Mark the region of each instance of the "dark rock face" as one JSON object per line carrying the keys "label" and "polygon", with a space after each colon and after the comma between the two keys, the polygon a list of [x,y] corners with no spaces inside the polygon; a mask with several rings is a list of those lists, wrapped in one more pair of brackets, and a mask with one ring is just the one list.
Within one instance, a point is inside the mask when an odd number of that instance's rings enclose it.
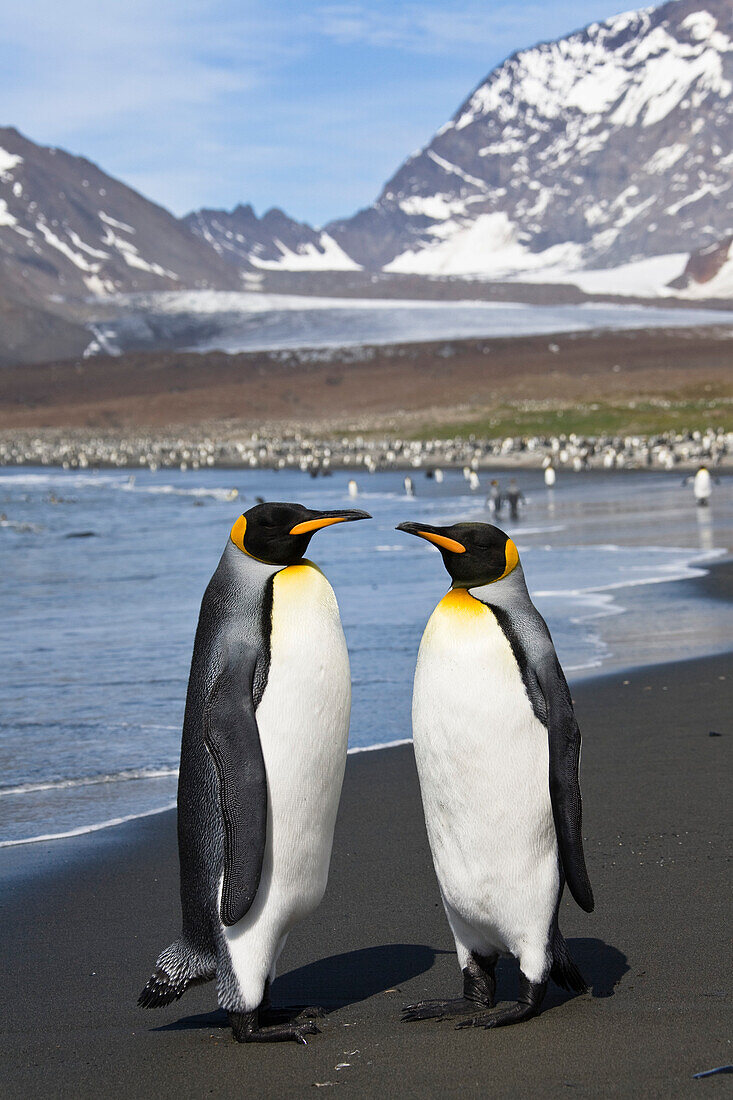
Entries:
{"label": "dark rock face", "polygon": [[691,253],[681,276],[668,284],[675,289],[686,289],[692,285],[710,283],[721,271],[730,259],[733,248],[733,234],[716,243]]}
{"label": "dark rock face", "polygon": [[36,145],[11,128],[0,130],[0,283],[9,296],[42,302],[46,297],[79,298],[109,293],[208,287],[237,288],[241,283],[235,272],[173,215],[107,175],[89,161],[60,150]]}
{"label": "dark rock face", "polygon": [[357,265],[350,261],[327,234],[291,218],[280,209],[272,208],[259,219],[250,205],[240,205],[231,211],[203,209],[189,214],[184,220],[192,232],[208,244],[223,258],[245,269],[266,268],[289,270],[322,270],[355,269]]}
{"label": "dark rock face", "polygon": [[12,128],[0,128],[0,317],[2,337],[0,364],[82,354],[91,341],[80,311],[82,299],[116,293],[197,288],[239,289],[242,276],[171,214],[83,159],[57,149],[38,146]]}
{"label": "dark rock face", "polygon": [[348,254],[367,268],[433,273],[504,273],[557,264],[573,267],[607,267],[651,256],[688,252],[715,243],[733,229],[733,10],[730,0],[678,0],[658,8],[621,15],[556,41],[518,52],[491,73],[423,150],[406,161],[385,187],[373,206],[326,228]]}

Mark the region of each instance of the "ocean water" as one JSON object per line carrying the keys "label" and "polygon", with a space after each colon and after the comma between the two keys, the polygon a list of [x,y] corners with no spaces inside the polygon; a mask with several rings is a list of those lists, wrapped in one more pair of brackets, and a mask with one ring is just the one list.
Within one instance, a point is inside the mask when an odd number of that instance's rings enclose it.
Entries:
{"label": "ocean water", "polygon": [[450,302],[321,298],[241,292],[192,291],[123,296],[104,308],[116,310],[115,316],[94,326],[95,337],[107,350],[167,346],[202,351],[220,349],[229,352],[302,348],[333,348],[402,342],[527,335],[559,332],[706,325],[733,325],[733,312],[718,310],[688,310],[670,307],[591,303],[549,306],[469,301]]}
{"label": "ocean water", "polygon": [[[315,480],[297,471],[140,471],[74,472],[26,468],[0,471],[0,602],[2,608],[0,706],[0,844],[85,831],[121,819],[155,811],[174,802],[180,732],[191,651],[201,596],[226,542],[232,521],[259,495],[328,509],[349,505],[346,472]],[[615,668],[727,650],[729,642],[729,608],[685,585],[662,584],[698,575],[732,547],[733,479],[724,476],[707,511],[696,508],[678,473],[636,472],[560,473],[555,491],[545,490],[539,470],[515,474],[528,500],[518,523],[502,520],[518,544],[531,593],[550,626],[562,662],[571,680]],[[442,485],[414,471],[416,498],[405,497],[402,473],[359,474],[360,504],[375,520],[319,532],[311,542],[310,557],[322,567],[336,589],[350,651],[353,682],[351,749],[357,752],[410,737],[411,684],[421,631],[448,583],[438,552],[393,528],[407,518],[442,524],[469,517],[488,519],[482,504],[490,476],[482,474],[482,489],[472,494],[459,471],[446,471]],[[233,487],[241,492],[238,502],[226,499]]]}

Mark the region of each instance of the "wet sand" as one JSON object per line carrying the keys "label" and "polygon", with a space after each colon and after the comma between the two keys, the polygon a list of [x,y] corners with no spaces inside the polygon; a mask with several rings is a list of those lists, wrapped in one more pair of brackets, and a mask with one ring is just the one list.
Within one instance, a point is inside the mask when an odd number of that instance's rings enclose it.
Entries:
{"label": "wet sand", "polygon": [[[538,1020],[498,1031],[455,1031],[451,1022],[399,1023],[402,1003],[459,990],[459,973],[429,857],[411,745],[349,757],[326,900],[314,917],[290,935],[274,992],[275,1003],[323,1003],[329,1012],[309,1045],[240,1046],[233,1042],[211,985],[190,990],[181,1001],[158,1012],[138,1010],[134,1004],[158,953],[178,932],[175,814],[168,812],[75,839],[0,850],[4,971],[0,1068],[4,1096],[304,1097],[317,1085],[353,1097],[681,1096],[722,1094],[731,1087],[729,1075],[694,1081],[692,1075],[733,1061],[726,924],[730,915],[726,855],[731,787],[733,666],[728,655],[613,675],[575,686],[574,695],[584,739],[583,765],[586,847],[597,912],[586,916],[565,897],[560,925],[590,986],[590,994],[575,997],[552,987]],[[517,982],[513,965],[500,964],[499,999],[512,998]],[[712,571],[721,578],[720,595],[730,592],[730,565]]]}

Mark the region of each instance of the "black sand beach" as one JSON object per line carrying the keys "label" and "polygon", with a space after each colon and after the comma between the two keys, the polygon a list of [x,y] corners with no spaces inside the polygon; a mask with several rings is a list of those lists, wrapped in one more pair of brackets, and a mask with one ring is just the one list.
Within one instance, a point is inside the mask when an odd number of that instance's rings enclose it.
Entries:
{"label": "black sand beach", "polygon": [[[606,677],[577,686],[574,693],[584,738],[583,771],[586,847],[597,911],[587,917],[566,896],[560,925],[593,991],[574,997],[552,987],[538,1020],[498,1031],[455,1031],[451,1023],[400,1024],[401,1004],[459,988],[459,975],[427,848],[411,746],[358,754],[349,758],[327,896],[316,916],[290,936],[273,996],[276,1002],[324,1003],[330,1010],[310,1045],[238,1046],[216,1007],[214,986],[199,987],[165,1010],[142,1012],[134,1003],[158,953],[179,928],[174,813],[161,814],[72,840],[0,851],[4,974],[0,1067],[3,1096],[302,1097],[318,1086],[359,1097],[681,1096],[723,1094],[732,1080],[725,1074],[694,1081],[693,1074],[732,1062],[727,925],[730,901],[726,849],[730,811],[733,671],[729,657],[714,657]],[[512,998],[516,977],[512,965],[502,963],[498,997]]]}

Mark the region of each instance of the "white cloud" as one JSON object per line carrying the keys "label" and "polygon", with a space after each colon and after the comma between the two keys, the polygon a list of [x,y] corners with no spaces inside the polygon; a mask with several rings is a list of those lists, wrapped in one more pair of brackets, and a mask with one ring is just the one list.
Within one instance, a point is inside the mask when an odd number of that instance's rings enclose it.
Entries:
{"label": "white cloud", "polygon": [[[347,2],[322,4],[311,17],[314,31],[343,44],[362,43],[370,46],[428,54],[454,54],[457,50],[470,55],[495,55],[497,51],[508,53],[535,43],[539,32],[543,38],[566,32],[593,19],[593,13],[586,14],[576,0],[557,0],[550,4],[525,4],[503,0],[459,0],[437,3],[396,3],[392,0],[347,0]],[[600,8],[604,18],[612,13],[602,4],[593,6]],[[539,31],[549,25],[557,27],[557,31]]]}
{"label": "white cloud", "polygon": [[13,56],[13,80],[3,80],[3,109],[8,120],[21,120],[29,130],[48,132],[51,119],[60,140],[104,121],[114,126],[138,116],[152,118],[174,111],[215,105],[228,95],[246,93],[263,80],[262,66],[257,63],[257,40],[263,36],[261,21],[241,19],[234,22],[216,11],[223,6],[208,2],[199,6],[193,18],[184,5],[165,0],[154,4],[144,0],[71,1],[63,4],[40,0],[33,5],[33,19],[22,4],[12,5],[3,17],[3,56]]}

